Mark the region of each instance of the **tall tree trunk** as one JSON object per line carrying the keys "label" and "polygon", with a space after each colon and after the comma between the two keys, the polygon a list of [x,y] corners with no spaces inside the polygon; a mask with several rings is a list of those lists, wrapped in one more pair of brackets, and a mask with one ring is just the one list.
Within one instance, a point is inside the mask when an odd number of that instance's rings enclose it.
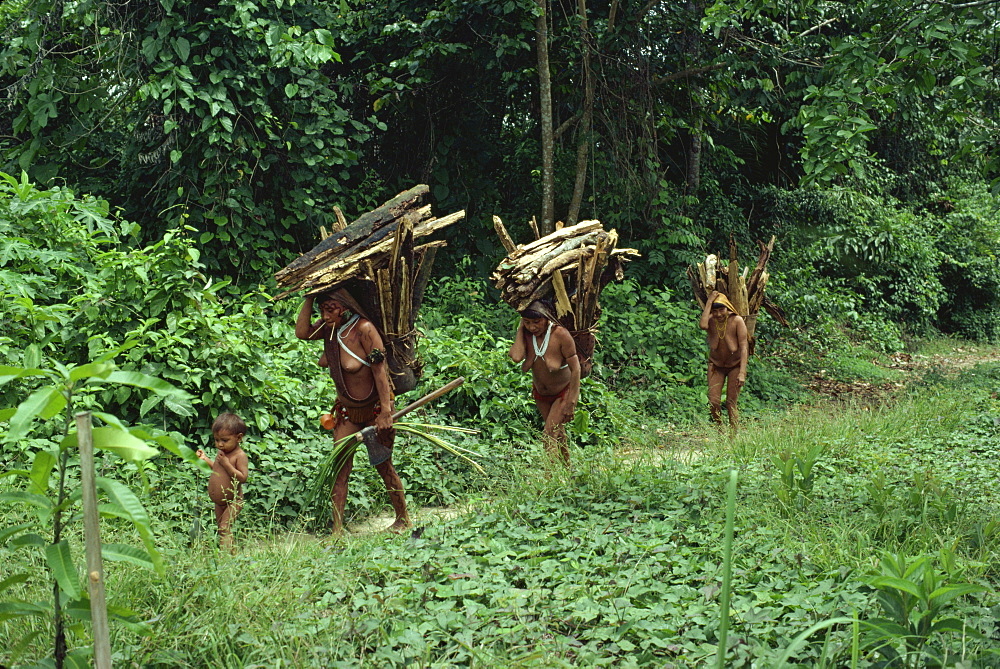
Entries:
{"label": "tall tree trunk", "polygon": [[536,0],[540,13],[536,20],[536,48],[538,64],[541,121],[542,183],[542,210],[540,226],[540,232],[543,236],[552,232],[554,228],[554,134],[553,126],[551,82],[549,64],[546,0]]}
{"label": "tall tree trunk", "polygon": [[576,162],[576,179],[567,217],[567,225],[573,226],[577,223],[584,193],[587,174],[587,166],[591,141],[591,132],[593,113],[594,85],[591,67],[591,37],[588,26],[586,8],[586,0],[578,0],[578,6],[582,55],[582,64],[584,83],[584,106],[582,119],[579,131]]}
{"label": "tall tree trunk", "polygon": [[[700,116],[701,112],[701,104],[696,104],[693,108],[695,113],[699,115],[690,131],[690,135],[687,150],[687,173],[686,178],[687,194],[696,196],[700,186],[700,175],[703,143],[702,136],[703,120]],[[700,86],[692,85],[692,95],[700,95]]]}
{"label": "tall tree trunk", "polygon": [[[704,125],[702,99],[702,87],[698,77],[689,77],[690,116],[691,120],[687,150],[687,162],[686,189],[688,195],[696,196],[699,189],[703,147],[703,131]],[[685,38],[685,49],[688,68],[700,64],[701,54],[701,41],[700,20],[704,10],[704,0],[687,0],[686,4],[687,34]]]}

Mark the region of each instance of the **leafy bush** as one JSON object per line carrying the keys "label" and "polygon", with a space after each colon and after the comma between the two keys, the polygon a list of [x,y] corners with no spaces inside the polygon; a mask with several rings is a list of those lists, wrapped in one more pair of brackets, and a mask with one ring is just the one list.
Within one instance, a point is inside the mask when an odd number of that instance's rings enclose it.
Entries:
{"label": "leafy bush", "polygon": [[693,307],[677,301],[670,289],[646,289],[627,279],[620,284],[608,284],[603,293],[600,344],[594,374],[600,376],[619,396],[628,398],[649,415],[674,420],[688,420],[703,413],[705,390],[695,380],[704,381],[707,353],[704,334],[698,327],[698,313]]}
{"label": "leafy bush", "polygon": [[940,271],[948,298],[938,311],[941,330],[971,339],[994,341],[1000,339],[1000,260],[996,254],[1000,243],[1000,198],[990,192],[984,184],[957,183],[943,192],[932,194],[932,207],[939,215],[938,221],[941,227],[939,244],[942,254]]}

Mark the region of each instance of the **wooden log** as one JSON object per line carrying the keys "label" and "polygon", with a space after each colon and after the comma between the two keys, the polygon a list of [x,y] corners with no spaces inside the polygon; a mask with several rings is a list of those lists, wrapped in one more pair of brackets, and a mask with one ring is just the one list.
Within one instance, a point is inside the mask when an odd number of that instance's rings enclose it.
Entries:
{"label": "wooden log", "polygon": [[335,205],[333,208],[337,222],[336,225],[332,225],[332,232],[335,233],[342,231],[348,227],[348,223],[344,214],[340,207]]}
{"label": "wooden log", "polygon": [[411,291],[411,313],[418,314],[427,284],[428,285],[438,247],[443,246],[446,242],[440,241],[430,243],[415,247],[414,253],[418,260],[413,287]]}
{"label": "wooden log", "polygon": [[508,254],[514,253],[516,249],[516,245],[513,241],[499,216],[493,215],[493,221],[494,227],[499,237],[501,242]]}
{"label": "wooden log", "polygon": [[[297,288],[311,290],[322,284],[329,285],[340,282],[357,275],[359,271],[359,261],[367,259],[379,254],[388,252],[394,239],[383,239],[376,244],[345,258],[340,259],[309,275]],[[442,228],[464,217],[465,212],[461,211],[447,216],[429,221],[423,221],[414,227],[414,237],[423,236]]]}
{"label": "wooden log", "polygon": [[573,226],[566,227],[543,238],[522,246],[517,249],[510,259],[515,261],[519,258],[532,253],[539,249],[551,244],[561,243],[565,239],[596,230],[602,227],[599,221],[584,221]]}
{"label": "wooden log", "polygon": [[553,247],[546,247],[535,253],[522,256],[519,260],[520,269],[515,275],[516,280],[523,283],[530,280],[535,276],[552,270],[552,266],[561,267],[566,263],[552,262],[560,257],[570,257],[573,251],[585,245],[596,241],[596,233],[586,235],[570,238]]}
{"label": "wooden log", "polygon": [[374,231],[395,220],[414,207],[428,194],[429,188],[425,185],[418,185],[398,195],[370,212],[364,214],[338,234],[332,235],[308,252],[300,256],[284,268],[276,273],[275,278],[281,284],[284,278],[298,270],[309,266],[320,256],[336,253],[338,249],[343,249],[370,235]]}
{"label": "wooden log", "polygon": [[536,240],[540,239],[541,235],[537,223],[536,218],[533,216],[530,220],[529,225],[534,234]]}
{"label": "wooden log", "polygon": [[575,316],[569,298],[561,270],[552,271],[552,284],[555,295],[556,312],[557,316],[561,321],[567,317],[572,323],[573,327],[568,329],[575,330]]}

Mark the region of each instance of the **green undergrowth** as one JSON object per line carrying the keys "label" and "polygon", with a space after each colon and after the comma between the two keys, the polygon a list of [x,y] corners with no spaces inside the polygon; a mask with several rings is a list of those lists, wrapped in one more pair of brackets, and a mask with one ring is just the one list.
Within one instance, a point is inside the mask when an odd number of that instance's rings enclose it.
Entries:
{"label": "green undergrowth", "polygon": [[[423,522],[411,535],[349,535],[340,541],[321,534],[242,531],[237,555],[218,554],[210,537],[167,543],[168,574],[162,579],[129,564],[107,571],[112,602],[143,613],[145,634],[113,627],[116,666],[527,667],[714,667],[720,622],[725,484],[733,466],[739,475],[726,667],[773,667],[787,648],[796,664],[833,667],[930,666],[997,667],[1000,566],[1000,399],[1000,367],[983,365],[957,376],[935,376],[884,406],[819,405],[753,421],[735,440],[695,430],[689,444],[670,439],[630,443],[628,457],[596,447],[578,455],[572,472],[553,471],[530,459],[508,470],[501,486],[483,486],[452,521]],[[906,601],[911,619],[941,623],[907,640],[916,647],[910,663],[885,664],[887,653],[908,648],[902,632],[886,641],[871,631],[878,621],[892,618],[891,603]],[[917,591],[931,577],[939,588],[927,604],[887,583]],[[883,576],[898,559],[919,569],[917,580]],[[822,628],[791,649],[792,640],[816,624]],[[21,663],[33,656],[31,648],[0,661]],[[0,623],[0,631],[18,636],[12,622]],[[858,633],[844,621],[858,618]],[[943,623],[959,620],[958,632]]]}

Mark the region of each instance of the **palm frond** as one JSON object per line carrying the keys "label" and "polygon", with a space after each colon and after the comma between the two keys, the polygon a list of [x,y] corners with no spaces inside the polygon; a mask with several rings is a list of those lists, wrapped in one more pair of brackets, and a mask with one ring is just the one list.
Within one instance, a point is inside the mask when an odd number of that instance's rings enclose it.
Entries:
{"label": "palm frond", "polygon": [[[320,463],[307,495],[307,501],[310,506],[327,501],[329,492],[338,474],[348,460],[353,457],[361,441],[360,433],[355,433],[334,442],[332,449]],[[416,436],[449,453],[465,461],[479,473],[485,475],[485,471],[480,464],[470,457],[485,458],[484,455],[449,442],[431,433],[430,429],[468,434],[478,434],[478,430],[461,427],[418,423],[396,422],[392,425],[398,431]]]}

